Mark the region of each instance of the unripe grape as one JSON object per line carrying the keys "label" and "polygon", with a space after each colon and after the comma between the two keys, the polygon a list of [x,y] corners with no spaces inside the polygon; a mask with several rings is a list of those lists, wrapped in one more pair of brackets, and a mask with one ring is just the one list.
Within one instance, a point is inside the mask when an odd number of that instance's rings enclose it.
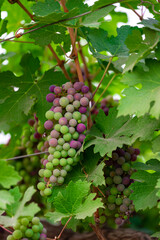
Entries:
{"label": "unripe grape", "polygon": [[120,207],[120,211],[122,212],[126,212],[128,209],[128,207],[124,204],[123,203]]}
{"label": "unripe grape", "polygon": [[64,170],[68,171],[66,172],[71,171],[72,167],[70,165],[66,165],[64,168]]}
{"label": "unripe grape", "polygon": [[73,105],[76,110],[77,109],[80,107],[80,101],[76,100],[73,102]]}
{"label": "unripe grape", "polygon": [[128,198],[124,198],[123,200],[123,204],[124,204],[128,206],[131,204],[131,200]]}
{"label": "unripe grape", "polygon": [[66,133],[66,135],[65,133],[63,137],[64,139],[64,140],[68,142],[69,141],[70,141],[72,137],[70,133]]}
{"label": "unripe grape", "polygon": [[80,112],[76,111],[73,113],[73,119],[78,120],[80,120],[82,115],[81,114]]}
{"label": "unripe grape", "polygon": [[50,134],[52,138],[58,138],[60,134],[59,132],[54,129],[55,130],[52,130]]}
{"label": "unripe grape", "polygon": [[54,112],[52,111],[47,111],[45,115],[45,117],[49,120],[55,119],[54,118]]}
{"label": "unripe grape", "polygon": [[120,184],[122,182],[122,178],[119,176],[114,176],[113,178],[113,182],[116,184]]}
{"label": "unripe grape", "polygon": [[52,175],[50,178],[50,182],[52,183],[56,183],[57,182],[57,178],[56,177]]}
{"label": "unripe grape", "polygon": [[55,138],[51,138],[49,141],[49,145],[52,147],[56,147],[58,143],[57,139]]}
{"label": "unripe grape", "polygon": [[67,175],[67,171],[62,169],[60,172],[61,176],[64,177]]}
{"label": "unripe grape", "polygon": [[69,119],[69,124],[71,127],[75,127],[77,125],[77,121],[75,119],[71,119],[70,121]]}
{"label": "unripe grape", "polygon": [[117,159],[118,164],[123,165],[121,164],[125,163],[125,158],[123,157],[119,157],[118,161]]}
{"label": "unripe grape", "polygon": [[61,152],[57,151],[55,151],[53,155],[55,157],[53,158],[58,158],[58,160],[61,156]]}
{"label": "unripe grape", "polygon": [[11,235],[10,234],[7,238],[7,240],[14,240],[15,238]]}
{"label": "unripe grape", "polygon": [[123,192],[125,188],[126,187],[122,184],[118,184],[117,189],[119,192]]}
{"label": "unripe grape", "polygon": [[67,125],[67,121],[68,122],[66,118],[65,117],[61,117],[59,120],[59,124],[62,125]]}
{"label": "unripe grape", "polygon": [[51,147],[49,147],[48,150],[50,154],[53,154],[55,152],[55,148]]}
{"label": "unripe grape", "polygon": [[108,209],[112,211],[115,210],[115,204],[114,203],[110,203],[109,205],[108,203]]}
{"label": "unripe grape", "polygon": [[35,233],[39,232],[40,228],[39,229],[39,225],[33,225],[32,228],[33,232],[35,232]]}
{"label": "unripe grape", "polygon": [[79,137],[79,135],[76,131],[75,134],[74,132],[72,136],[73,138],[74,139],[78,139]]}
{"label": "unripe grape", "polygon": [[72,113],[70,112],[66,112],[64,116],[67,120],[73,119],[72,118]]}
{"label": "unripe grape", "polygon": [[23,235],[21,231],[19,230],[15,230],[12,235],[14,235],[12,236],[16,239],[21,239]]}
{"label": "unripe grape", "polygon": [[58,169],[54,169],[53,171],[53,175],[56,177],[60,176],[60,170]]}
{"label": "unripe grape", "polygon": [[60,165],[62,166],[66,166],[67,164],[67,160],[65,158],[61,158],[60,161]]}
{"label": "unripe grape", "polygon": [[124,189],[123,193],[125,196],[129,196],[131,194],[131,190],[129,188],[125,188],[127,189]]}
{"label": "unripe grape", "polygon": [[40,169],[38,173],[40,177],[44,177],[44,169]]}
{"label": "unripe grape", "polygon": [[116,187],[112,187],[110,191],[112,195],[117,195],[118,191]]}
{"label": "unripe grape", "polygon": [[44,191],[44,195],[47,196],[51,195],[52,194],[52,190],[50,188],[46,188]]}
{"label": "unripe grape", "polygon": [[68,82],[64,84],[64,89],[67,90],[70,88],[74,87],[73,86],[71,82]]}
{"label": "unripe grape", "polygon": [[122,175],[123,173],[123,172],[122,168],[117,168],[115,171],[117,175]]}
{"label": "unripe grape", "polygon": [[70,157],[74,157],[76,154],[76,150],[72,148],[68,150],[68,154]]}
{"label": "unripe grape", "polygon": [[[45,184],[43,182],[39,182],[37,185],[37,188],[40,190],[44,190],[45,188]],[[23,224],[23,225],[27,226],[28,224],[27,225]]]}
{"label": "unripe grape", "polygon": [[55,87],[54,90],[55,95],[56,94],[60,94],[62,91],[63,90],[59,87]]}
{"label": "unripe grape", "polygon": [[69,101],[67,97],[61,97],[59,101],[59,102],[62,107],[66,107],[69,103]]}
{"label": "unripe grape", "polygon": [[70,144],[68,143],[64,143],[63,148],[65,150],[69,150],[70,148]]}
{"label": "unripe grape", "polygon": [[131,167],[129,163],[125,163],[122,165],[122,169],[125,171],[129,171]]}
{"label": "unripe grape", "polygon": [[80,91],[82,87],[82,86],[81,82],[75,82],[73,86],[76,91]]}
{"label": "unripe grape", "polygon": [[52,160],[53,166],[58,166],[60,162],[59,159],[55,158]]}
{"label": "unripe grape", "polygon": [[74,112],[74,106],[70,104],[66,106],[66,111],[71,113]]}
{"label": "unripe grape", "polygon": [[40,233],[38,232],[34,232],[33,237],[32,235],[32,240],[41,240],[40,235]]}
{"label": "unripe grape", "polygon": [[122,199],[120,198],[116,198],[115,202],[116,204],[117,205],[121,205],[122,203]]}
{"label": "unripe grape", "polygon": [[59,120],[62,116],[63,115],[59,112],[56,112],[54,115],[54,119],[57,120]]}
{"label": "unripe grape", "polygon": [[46,169],[51,170],[53,170],[53,163],[49,162],[46,164]]}
{"label": "unripe grape", "polygon": [[58,112],[62,114],[62,108],[58,106],[56,107],[55,107],[53,111],[54,113],[58,113]]}
{"label": "unripe grape", "polygon": [[71,165],[73,164],[73,158],[68,158],[67,161],[68,164]]}
{"label": "unripe grape", "polygon": [[50,120],[46,120],[48,121],[45,121],[44,125],[45,129],[49,130],[53,128],[53,122]]}
{"label": "unripe grape", "polygon": [[87,116],[83,114],[81,116],[81,122],[83,123],[87,122]]}
{"label": "unripe grape", "polygon": [[65,158],[68,156],[68,151],[64,150],[62,150],[61,153],[62,157]]}
{"label": "unripe grape", "polygon": [[114,182],[113,181],[111,177],[107,177],[106,180],[106,184],[110,185]]}
{"label": "unripe grape", "polygon": [[57,181],[60,185],[61,184],[64,182],[64,178],[60,176],[61,177],[58,177]]}
{"label": "unripe grape", "polygon": [[80,100],[80,104],[84,107],[87,107],[89,105],[89,101],[88,98],[84,97],[83,96]]}
{"label": "unripe grape", "polygon": [[113,195],[108,196],[108,199],[107,199],[109,203],[114,203],[116,199],[117,198]]}
{"label": "unripe grape", "polygon": [[73,102],[74,98],[72,95],[67,95],[67,98],[71,104]]}
{"label": "unripe grape", "polygon": [[73,134],[75,132],[75,128],[73,127],[69,127],[69,133]]}
{"label": "unripe grape", "polygon": [[44,177],[49,178],[52,174],[52,172],[50,170],[46,169],[44,171]]}

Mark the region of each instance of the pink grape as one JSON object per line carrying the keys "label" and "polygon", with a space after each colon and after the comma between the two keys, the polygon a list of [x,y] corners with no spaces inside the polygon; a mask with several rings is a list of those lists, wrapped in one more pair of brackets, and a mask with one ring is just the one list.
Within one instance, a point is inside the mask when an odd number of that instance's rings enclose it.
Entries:
{"label": "pink grape", "polygon": [[61,117],[59,120],[59,124],[62,125],[67,125],[67,121],[68,122],[66,118],[65,117]]}
{"label": "pink grape", "polygon": [[52,138],[58,138],[60,134],[58,131],[54,130],[52,130],[50,134]]}
{"label": "pink grape", "polygon": [[55,107],[54,110],[55,113],[58,112],[62,113],[62,108],[58,106],[59,107]]}
{"label": "pink grape", "polygon": [[74,95],[76,92],[74,88],[69,88],[67,91],[68,94]]}
{"label": "pink grape", "polygon": [[89,102],[88,98],[84,97],[82,99],[81,97],[80,104],[84,107],[88,106]]}
{"label": "pink grape", "polygon": [[49,145],[53,147],[56,147],[58,143],[57,139],[55,138],[51,138],[49,141]]}
{"label": "pink grape", "polygon": [[80,141],[77,141],[77,148],[80,149],[82,145]]}
{"label": "pink grape", "polygon": [[45,121],[44,125],[45,129],[49,130],[53,128],[53,122],[50,120],[46,120],[48,121]]}
{"label": "pink grape", "polygon": [[82,123],[81,123],[77,125],[77,131],[80,133],[84,132],[86,130],[86,126]]}
{"label": "pink grape", "polygon": [[77,121],[75,119],[71,119],[70,121],[69,119],[69,124],[71,127],[75,127],[77,125]]}
{"label": "pink grape", "polygon": [[56,108],[56,106],[60,106],[59,101],[60,99],[59,98],[55,98],[53,102],[53,104]]}
{"label": "pink grape", "polygon": [[68,99],[70,103],[73,102],[74,98],[72,95],[67,95],[67,99]]}
{"label": "pink grape", "polygon": [[82,106],[82,107],[79,108],[79,112],[83,114],[87,112],[87,108]]}
{"label": "pink grape", "polygon": [[50,109],[50,111],[54,111],[55,107],[53,105]]}
{"label": "pink grape", "polygon": [[60,94],[62,91],[63,90],[59,87],[55,87],[54,90],[55,95],[56,94]]}
{"label": "pink grape", "polygon": [[89,91],[88,93],[85,93],[84,96],[85,97],[89,99],[90,101],[92,99],[92,95]]}
{"label": "pink grape", "polygon": [[75,90],[78,91],[80,91],[82,86],[81,82],[76,82],[77,83],[73,83],[75,84],[73,85]]}
{"label": "pink grape", "polygon": [[40,139],[41,138],[41,134],[40,134],[37,132],[34,133],[34,138],[36,139]]}
{"label": "pink grape", "polygon": [[79,142],[83,143],[84,140],[86,136],[84,134],[80,134],[78,140]]}
{"label": "pink grape", "polygon": [[79,146],[78,145],[77,141],[73,140],[70,142],[70,147],[75,149]]}
{"label": "pink grape", "polygon": [[73,87],[72,83],[68,82],[64,84],[64,89],[67,90],[68,90],[68,89]]}
{"label": "pink grape", "polygon": [[81,90],[83,94],[84,93],[88,93],[89,89],[89,87],[87,86],[82,86]]}
{"label": "pink grape", "polygon": [[76,100],[80,100],[82,97],[80,93],[76,93],[74,96],[75,101]]}
{"label": "pink grape", "polygon": [[46,165],[49,161],[48,160],[44,160],[43,163],[44,166],[46,166]]}
{"label": "pink grape", "polygon": [[52,175],[50,178],[50,182],[55,183],[57,182],[57,178],[56,177]]}
{"label": "pink grape", "polygon": [[57,87],[55,85],[51,85],[49,88],[50,92],[54,92],[54,88]]}
{"label": "pink grape", "polygon": [[54,98],[55,100],[55,95],[53,93],[49,93],[48,95],[47,93],[46,100],[49,102],[53,102]]}

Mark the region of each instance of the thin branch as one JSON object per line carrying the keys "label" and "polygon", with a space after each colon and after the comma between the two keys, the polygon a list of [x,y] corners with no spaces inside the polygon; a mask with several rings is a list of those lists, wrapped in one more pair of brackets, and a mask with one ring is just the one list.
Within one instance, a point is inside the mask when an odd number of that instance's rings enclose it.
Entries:
{"label": "thin branch", "polygon": [[0,227],[9,233],[12,234],[12,232],[4,227],[5,226],[0,225]]}
{"label": "thin branch", "polygon": [[[59,20],[58,21],[47,24],[40,27],[38,27],[29,31],[22,33],[21,32],[21,36],[25,35],[29,33],[33,32],[46,27],[60,23],[68,21],[82,17],[87,15],[93,12],[95,12],[104,8],[108,6],[110,6],[114,3],[109,3],[111,4],[106,4],[106,5],[93,11],[89,11],[75,16],[73,17],[68,18]],[[7,41],[11,39],[16,38],[16,36],[11,37],[6,39],[2,39],[4,40],[0,41],[0,43],[3,42]],[[113,4],[118,3],[125,1],[126,0],[120,0],[116,2]]]}
{"label": "thin branch", "polygon": [[125,5],[126,5],[138,16],[141,21],[143,20],[143,15],[140,15],[130,4],[126,3]]}
{"label": "thin branch", "polygon": [[6,159],[3,161],[15,160],[28,157],[39,155],[44,154],[49,152],[47,151],[43,151],[45,152],[40,152],[26,155],[18,156],[12,158]]}
{"label": "thin branch", "polygon": [[71,81],[71,79],[69,75],[64,66],[64,61],[59,59],[58,55],[56,53],[52,47],[50,43],[48,46],[48,47],[52,53],[56,60],[58,64],[58,65],[62,70],[66,78]]}
{"label": "thin branch", "polygon": [[116,76],[118,74],[114,74],[112,78],[111,79],[102,93],[98,99],[95,103],[90,110],[91,113],[101,98],[107,90],[110,85]]}
{"label": "thin branch", "polygon": [[151,5],[152,7],[152,11],[156,14],[160,15],[160,12],[157,12],[154,7],[154,4],[148,1],[145,1],[141,0],[142,5],[143,3],[147,3]]}
{"label": "thin branch", "polygon": [[[7,40],[10,42],[23,43],[35,44],[35,42],[25,41],[12,40]],[[0,38],[0,40],[1,40],[1,39]]]}
{"label": "thin branch", "polygon": [[60,233],[57,238],[60,239],[61,236],[68,224],[72,218],[72,216],[71,216],[66,223],[62,229]]}
{"label": "thin branch", "polygon": [[25,7],[19,0],[16,1],[16,2],[27,14],[31,19],[32,20],[33,20],[33,16]]}
{"label": "thin branch", "polygon": [[103,81],[106,74],[112,61],[113,57],[111,57],[108,63],[103,75],[97,87],[92,95],[92,99],[93,98],[100,86],[102,82]]}

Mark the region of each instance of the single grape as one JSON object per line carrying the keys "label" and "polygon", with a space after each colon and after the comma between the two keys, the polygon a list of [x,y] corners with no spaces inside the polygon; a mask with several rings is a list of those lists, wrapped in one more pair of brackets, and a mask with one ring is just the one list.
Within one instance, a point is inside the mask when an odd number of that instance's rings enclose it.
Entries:
{"label": "single grape", "polygon": [[79,101],[82,97],[80,93],[75,93],[74,98],[74,99]]}
{"label": "single grape", "polygon": [[72,148],[71,147],[68,151],[68,155],[71,157],[74,157],[76,154],[76,150]]}
{"label": "single grape", "polygon": [[82,123],[81,123],[77,125],[77,131],[80,133],[84,132],[86,130],[86,126]]}
{"label": "single grape", "polygon": [[62,118],[62,114],[60,112],[56,112],[54,115],[54,119],[56,120],[60,120],[58,119]]}
{"label": "single grape", "polygon": [[70,133],[67,133],[63,135],[64,140],[67,142],[69,142],[71,140],[72,136]]}
{"label": "single grape", "polygon": [[38,217],[35,217],[32,219],[32,223],[36,225],[37,225],[41,222],[40,221]]}
{"label": "single grape", "polygon": [[29,119],[28,122],[29,125],[32,126],[34,125],[35,121],[34,119]]}
{"label": "single grape", "polygon": [[121,212],[125,212],[129,209],[128,208],[125,204],[121,204],[123,205],[120,205],[120,210]]}
{"label": "single grape", "polygon": [[72,140],[70,143],[70,147],[75,149],[79,146],[78,145],[77,141]]}
{"label": "single grape", "polygon": [[53,166],[58,166],[60,162],[59,163],[59,159],[55,158],[52,160]]}
{"label": "single grape", "polygon": [[79,112],[82,114],[86,113],[87,112],[87,108],[82,106],[82,107],[79,108]]}
{"label": "single grape", "polygon": [[133,147],[129,147],[127,150],[127,152],[131,153],[129,154],[134,154],[135,153],[135,149]]}
{"label": "single grape", "polygon": [[52,174],[52,172],[50,170],[46,169],[44,171],[44,177],[49,178]]}
{"label": "single grape", "polygon": [[59,124],[62,125],[67,125],[67,121],[68,122],[66,118],[65,117],[61,117],[59,120]]}
{"label": "single grape", "polygon": [[68,143],[64,143],[63,148],[65,150],[69,150],[70,148],[70,144]]}
{"label": "single grape", "polygon": [[54,169],[53,171],[53,175],[56,177],[60,176],[60,170],[58,169]]}
{"label": "single grape", "polygon": [[90,101],[92,99],[92,95],[89,91],[88,93],[85,93],[84,96],[85,97],[89,99]]}
{"label": "single grape", "polygon": [[79,140],[82,144],[86,136],[84,134],[80,134],[78,140],[78,142]]}
{"label": "single grape", "polygon": [[73,127],[69,127],[69,133],[73,134],[75,132],[75,128]]}
{"label": "single grape", "polygon": [[49,93],[48,95],[47,93],[46,100],[49,102],[53,102],[54,98],[55,100],[55,95],[53,93]]}
{"label": "single grape", "polygon": [[[27,229],[25,232],[25,236],[29,238],[31,238],[33,235],[33,230],[31,229]],[[46,189],[45,188],[45,190],[46,190]]]}
{"label": "single grape", "polygon": [[87,116],[83,114],[81,116],[81,122],[83,123],[87,122]]}
{"label": "single grape", "polygon": [[80,107],[80,101],[76,100],[73,102],[73,105],[76,110],[77,109]]}
{"label": "single grape", "polygon": [[112,211],[115,210],[115,204],[113,203],[109,203],[108,205],[108,209]]}
{"label": "single grape", "polygon": [[51,138],[49,141],[49,145],[52,147],[56,147],[58,143],[57,139],[55,138]]}
{"label": "single grape", "polygon": [[45,121],[44,125],[45,129],[49,130],[53,128],[53,122],[50,120],[46,120],[48,121]]}
{"label": "single grape", "polygon": [[50,92],[54,92],[54,88],[57,87],[55,85],[51,85],[49,88]]}
{"label": "single grape", "polygon": [[69,103],[66,107],[66,111],[71,113],[74,112],[74,106],[70,104]]}
{"label": "single grape", "polygon": [[63,138],[59,138],[58,140],[58,144],[61,145],[62,145],[66,142],[65,141]]}
{"label": "single grape", "polygon": [[74,87],[73,86],[71,82],[66,82],[64,85],[64,89],[67,90],[70,88]]}
{"label": "single grape", "polygon": [[50,188],[46,188],[44,191],[44,195],[47,196],[51,195],[52,194],[52,190]]}
{"label": "single grape", "polygon": [[78,120],[80,120],[82,115],[81,114],[80,112],[76,111],[73,113],[73,119]]}
{"label": "single grape", "polygon": [[111,194],[113,195],[117,195],[118,191],[116,187],[112,187],[110,190]]}
{"label": "single grape", "polygon": [[135,149],[134,153],[137,155],[139,155],[140,154],[140,150],[136,148]]}
{"label": "single grape", "polygon": [[125,163],[125,158],[123,157],[119,157],[118,161],[117,159],[118,164],[123,165],[121,164]]}
{"label": "single grape", "polygon": [[123,189],[125,190],[123,192],[124,196],[129,196],[131,194],[131,190],[129,188],[125,188],[127,189]]}
{"label": "single grape", "polygon": [[[49,147],[48,150],[50,154],[53,154],[55,152],[55,148],[51,147]],[[49,160],[49,159],[48,158],[48,160]]]}
{"label": "single grape", "polygon": [[53,112],[55,113],[60,112],[62,115],[62,108],[58,106],[54,108]]}
{"label": "single grape", "polygon": [[116,199],[117,198],[113,195],[108,196],[108,199],[107,199],[109,203],[114,203]]}
{"label": "single grape", "polygon": [[67,120],[73,119],[72,118],[72,113],[68,112],[66,112],[64,116]]}
{"label": "single grape", "polygon": [[55,87],[54,90],[55,95],[56,94],[60,94],[62,91],[63,90],[59,87]]}
{"label": "single grape", "polygon": [[52,162],[48,162],[46,165],[46,169],[51,170],[53,170],[53,163]]}
{"label": "single grape", "polygon": [[87,86],[82,86],[81,90],[83,94],[84,93],[88,93],[89,89],[89,87]]}
{"label": "single grape", "polygon": [[71,127],[75,127],[77,125],[77,121],[75,119],[71,119],[70,121],[69,119],[69,124]]}
{"label": "single grape", "polygon": [[49,110],[49,111],[46,112],[45,116],[48,120],[52,120],[54,117],[54,112]]}
{"label": "single grape", "polygon": [[61,176],[64,177],[67,175],[67,171],[62,169],[60,172]]}
{"label": "single grape", "polygon": [[114,176],[113,178],[113,182],[116,184],[120,184],[122,182],[122,178],[119,176]]}
{"label": "single grape", "polygon": [[135,154],[134,153],[131,157],[131,161],[136,161],[137,159],[137,155]]}
{"label": "single grape", "polygon": [[73,163],[73,158],[67,158],[67,163],[70,165],[74,164]]}
{"label": "single grape", "polygon": [[40,177],[44,177],[44,169],[40,169],[38,173]]}
{"label": "single grape", "polygon": [[122,169],[125,171],[129,171],[131,167],[129,163],[125,163],[122,165]]}
{"label": "single grape", "polygon": [[71,104],[73,102],[74,98],[72,95],[67,95],[67,98]]}
{"label": "single grape", "polygon": [[66,165],[64,168],[64,170],[68,171],[66,172],[71,171],[72,167],[70,165]]}
{"label": "single grape", "polygon": [[122,203],[122,199],[120,198],[116,198],[115,202],[116,204],[117,205],[121,205]]}
{"label": "single grape", "polygon": [[117,225],[121,225],[123,222],[122,218],[118,217],[120,218],[116,218],[115,221],[115,222]]}
{"label": "single grape", "polygon": [[60,134],[58,131],[54,130],[52,130],[50,134],[52,138],[59,138]]}
{"label": "single grape", "polygon": [[68,94],[70,95],[74,95],[76,92],[74,88],[69,88],[67,91]]}
{"label": "single grape", "polygon": [[56,177],[52,175],[50,178],[50,182],[52,183],[56,183],[57,182],[57,178]]}
{"label": "single grape", "polygon": [[59,102],[62,107],[66,107],[69,103],[69,101],[67,97],[61,97],[59,101]]}
{"label": "single grape", "polygon": [[59,98],[55,98],[53,102],[53,104],[56,108],[56,106],[60,106],[59,102]]}
{"label": "single grape", "polygon": [[60,161],[60,165],[62,166],[66,166],[67,164],[67,160],[65,158],[61,158]]}
{"label": "single grape", "polygon": [[59,184],[63,184],[64,180],[64,178],[60,176],[61,177],[58,177],[57,181]]}
{"label": "single grape", "polygon": [[55,151],[53,155],[55,157],[53,158],[58,158],[58,160],[61,156],[61,152],[57,151]]}
{"label": "single grape", "polygon": [[33,225],[32,228],[33,232],[35,232],[35,233],[39,232],[40,228],[39,229],[39,225]]}
{"label": "single grape", "polygon": [[111,185],[113,183],[113,179],[111,177],[107,177],[106,180],[106,184]]}
{"label": "single grape", "polygon": [[131,204],[131,200],[128,198],[124,198],[123,200],[123,204],[124,204],[128,206]]}
{"label": "single grape", "polygon": [[125,185],[129,185],[130,183],[130,178],[131,177],[127,176],[122,179],[122,183]]}
{"label": "single grape", "polygon": [[84,97],[83,96],[80,100],[80,104],[84,107],[87,107],[89,105],[89,101],[88,98]]}
{"label": "single grape", "polygon": [[82,87],[82,83],[80,82],[75,82],[73,86],[76,91],[80,91]]}
{"label": "single grape", "polygon": [[117,189],[119,192],[123,192],[125,188],[126,187],[122,184],[118,184]]}
{"label": "single grape", "polygon": [[65,158],[68,156],[68,151],[64,150],[62,150],[61,153],[62,157]]}
{"label": "single grape", "polygon": [[[37,186],[38,189],[40,190],[44,190],[45,188],[45,184],[43,182],[39,182]],[[28,225],[27,223],[26,227]],[[24,224],[23,223],[23,225],[24,225]]]}
{"label": "single grape", "polygon": [[79,134],[76,132],[72,134],[73,139],[78,139],[79,138]]}

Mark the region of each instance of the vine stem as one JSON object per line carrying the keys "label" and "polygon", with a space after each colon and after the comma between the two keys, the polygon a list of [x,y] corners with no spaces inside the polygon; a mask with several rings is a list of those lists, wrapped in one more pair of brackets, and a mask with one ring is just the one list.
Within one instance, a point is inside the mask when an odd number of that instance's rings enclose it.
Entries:
{"label": "vine stem", "polygon": [[48,46],[48,47],[52,53],[56,60],[58,64],[58,65],[62,70],[66,78],[71,82],[71,79],[69,75],[64,66],[64,61],[59,59],[58,55],[56,53],[52,47],[50,43]]}
{"label": "vine stem", "polygon": [[19,0],[17,0],[16,3],[26,12],[29,17],[33,20],[33,16],[25,7]]}
{"label": "vine stem", "polygon": [[4,227],[5,226],[0,225],[0,227],[9,233],[12,234],[12,232]]}
{"label": "vine stem", "polygon": [[103,81],[106,74],[112,61],[113,57],[111,57],[108,63],[103,75],[97,87],[92,95],[92,99],[93,98],[100,86],[102,82]]}
{"label": "vine stem", "polygon": [[26,155],[19,156],[7,159],[6,159],[3,161],[15,160],[28,157],[39,155],[44,154],[49,152],[47,151],[43,151],[45,152],[40,152]]}
{"label": "vine stem", "polygon": [[[75,63],[78,76],[80,82],[84,82],[84,81],[82,73],[80,66],[79,60],[78,57],[78,53],[77,48],[75,43],[76,41],[76,36],[74,32],[74,29],[72,28],[68,28],[68,29],[70,36],[72,46],[73,50],[74,58]],[[64,12],[68,12],[68,10],[65,4],[65,0],[60,0],[62,6],[64,10]]]}
{"label": "vine stem", "polygon": [[101,98],[107,90],[110,85],[116,76],[118,74],[114,74],[110,81],[108,83],[106,87],[98,99],[95,103],[90,110],[90,112],[93,111],[93,110]]}
{"label": "vine stem", "polygon": [[54,237],[54,239],[48,238],[46,239],[49,240],[59,240],[61,237],[68,224],[72,218],[72,215],[67,221],[66,223],[59,234],[58,237]]}
{"label": "vine stem", "polygon": [[126,3],[127,6],[138,16],[141,21],[143,20],[143,16],[140,15],[130,4]]}

